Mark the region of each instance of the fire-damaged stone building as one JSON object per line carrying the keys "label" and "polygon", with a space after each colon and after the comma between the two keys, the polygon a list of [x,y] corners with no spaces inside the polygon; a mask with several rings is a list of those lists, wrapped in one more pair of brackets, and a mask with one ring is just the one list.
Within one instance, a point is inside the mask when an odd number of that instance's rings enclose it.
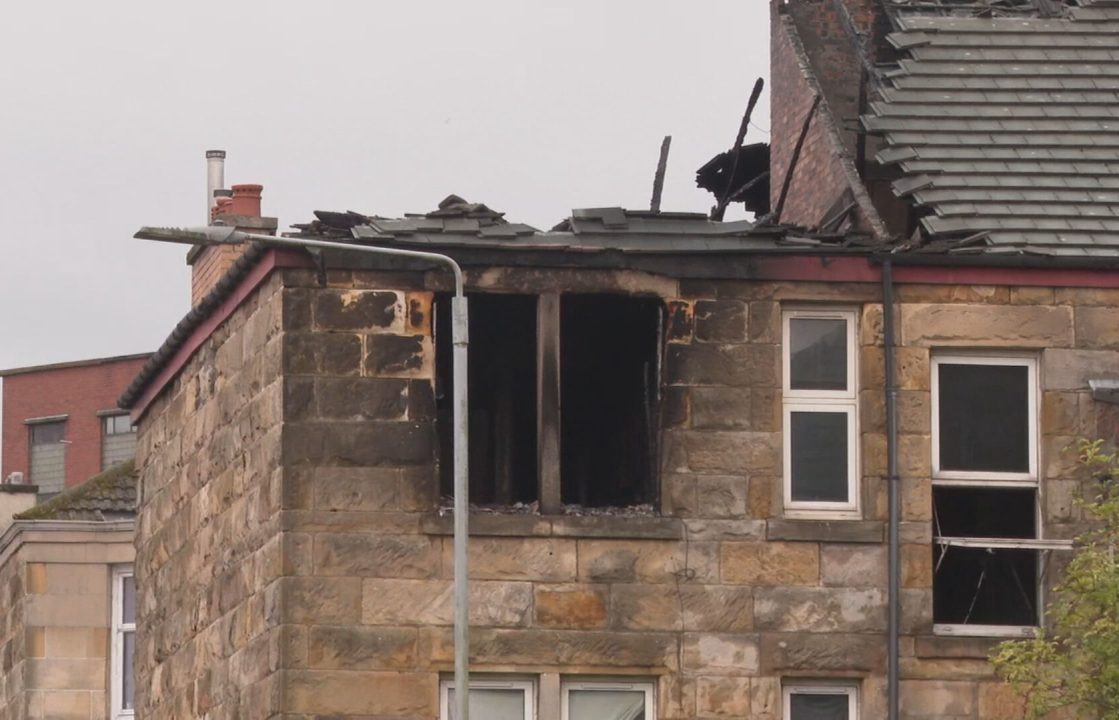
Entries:
{"label": "fire-damaged stone building", "polygon": [[[1119,379],[1119,102],[1118,7],[1113,3],[791,1],[773,3],[772,110],[768,208],[755,222],[720,222],[700,213],[579,209],[548,232],[510,221],[490,207],[451,195],[430,212],[397,218],[323,211],[289,236],[446,253],[463,266],[470,305],[471,699],[474,717],[552,720],[742,718],[801,720],[886,717],[895,681],[904,718],[1016,718],[1020,700],[994,677],[987,655],[998,640],[1033,634],[1082,524],[1074,443],[1080,437],[1116,438],[1115,380]],[[258,243],[244,249],[154,356],[121,400],[138,425],[136,715],[143,718],[449,718],[452,702],[450,276],[433,265],[335,250],[291,251]],[[216,247],[193,252],[197,268]]]}

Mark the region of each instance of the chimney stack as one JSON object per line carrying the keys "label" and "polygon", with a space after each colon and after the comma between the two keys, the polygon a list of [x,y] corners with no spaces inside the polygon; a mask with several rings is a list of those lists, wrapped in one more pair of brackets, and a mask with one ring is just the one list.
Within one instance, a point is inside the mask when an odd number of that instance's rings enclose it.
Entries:
{"label": "chimney stack", "polygon": [[208,150],[205,155],[207,166],[207,185],[206,189],[207,211],[207,223],[212,221],[213,212],[216,204],[215,191],[224,188],[224,166],[226,154],[225,150]]}
{"label": "chimney stack", "polygon": [[[218,223],[256,234],[276,234],[278,223],[275,217],[261,217],[261,201],[263,186],[258,184],[238,184],[229,189],[224,188],[224,167],[226,152],[221,150],[210,150],[206,152],[207,168],[207,224]],[[242,246],[220,245],[216,246],[193,246],[187,256],[187,262],[192,268],[192,284],[191,293],[192,307],[197,305],[216,285],[225,275],[243,251]]]}

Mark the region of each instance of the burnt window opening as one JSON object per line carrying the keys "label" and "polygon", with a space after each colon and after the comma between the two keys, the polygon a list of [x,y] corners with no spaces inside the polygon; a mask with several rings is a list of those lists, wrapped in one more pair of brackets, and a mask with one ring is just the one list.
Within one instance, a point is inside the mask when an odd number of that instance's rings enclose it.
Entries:
{"label": "burnt window opening", "polygon": [[933,584],[934,624],[950,625],[1031,627],[1039,624],[1039,592],[1040,550],[1029,547],[1029,541],[1038,537],[1036,488],[942,487],[933,488],[934,513]]}
{"label": "burnt window opening", "polygon": [[626,507],[655,502],[658,412],[660,391],[661,302],[657,299],[598,294],[594,295],[563,295],[560,302],[561,474],[562,503],[587,507]]}
{"label": "burnt window opening", "polygon": [[[480,505],[508,506],[518,503],[529,504],[538,500],[536,409],[536,297],[523,295],[471,294],[469,298],[469,349],[468,353],[470,502]],[[449,295],[437,298],[435,317],[437,423],[439,427],[441,492],[445,495],[453,494],[453,369]]]}

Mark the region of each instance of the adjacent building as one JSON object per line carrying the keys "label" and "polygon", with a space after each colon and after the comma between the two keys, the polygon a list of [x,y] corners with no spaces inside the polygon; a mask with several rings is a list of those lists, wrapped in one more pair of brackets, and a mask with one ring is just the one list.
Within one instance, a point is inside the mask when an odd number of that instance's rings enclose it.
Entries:
{"label": "adjacent building", "polygon": [[[1084,518],[1074,499],[1085,482],[1069,449],[1079,437],[1116,437],[1116,412],[1108,388],[1119,378],[1119,151],[1114,46],[1119,10],[1113,3],[790,1],[773,3],[771,215],[754,222],[717,222],[702,214],[599,208],[576,210],[552,230],[540,231],[453,195],[429,212],[397,218],[321,211],[292,236],[443,252],[463,265],[470,302],[471,698],[475,717],[526,720],[746,718],[796,720],[887,718],[892,687],[904,718],[1019,718],[1019,699],[994,677],[986,656],[998,640],[1035,633]],[[194,308],[119,400],[139,427],[137,459],[135,707],[142,718],[449,718],[451,703],[450,339],[450,278],[435,267],[341,251],[307,254],[255,245],[229,252],[221,279],[196,283]]]}
{"label": "adjacent building", "polygon": [[3,382],[3,406],[0,430],[3,447],[1,476],[6,483],[34,485],[41,497],[47,498],[81,483],[111,467],[132,459],[137,435],[126,411],[116,407],[120,394],[152,354],[139,354],[21,368],[0,371]]}

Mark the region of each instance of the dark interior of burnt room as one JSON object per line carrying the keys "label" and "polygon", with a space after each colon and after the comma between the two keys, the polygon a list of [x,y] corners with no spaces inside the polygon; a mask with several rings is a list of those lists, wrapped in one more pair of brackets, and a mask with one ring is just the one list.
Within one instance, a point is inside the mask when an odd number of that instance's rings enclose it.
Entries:
{"label": "dark interior of burnt room", "polygon": [[564,295],[561,301],[561,469],[562,499],[565,504],[586,507],[624,507],[656,502],[656,444],[660,390],[660,343],[663,307],[659,299],[617,295]]}
{"label": "dark interior of burnt room", "polygon": [[[536,296],[496,294],[470,294],[468,379],[470,410],[469,436],[470,502],[484,506],[507,506],[533,503],[538,499],[536,409]],[[449,297],[439,297],[436,304],[435,315],[437,420],[439,429],[441,490],[445,496],[453,493],[453,420],[452,409],[453,377]]]}
{"label": "dark interior of burnt room", "polygon": [[[939,624],[1033,626],[1039,623],[1038,606],[1039,550],[1024,548],[962,547],[933,543],[934,622]],[[938,538],[1028,540],[1037,539],[1037,501],[1035,488],[935,487],[934,492],[934,532]]]}

